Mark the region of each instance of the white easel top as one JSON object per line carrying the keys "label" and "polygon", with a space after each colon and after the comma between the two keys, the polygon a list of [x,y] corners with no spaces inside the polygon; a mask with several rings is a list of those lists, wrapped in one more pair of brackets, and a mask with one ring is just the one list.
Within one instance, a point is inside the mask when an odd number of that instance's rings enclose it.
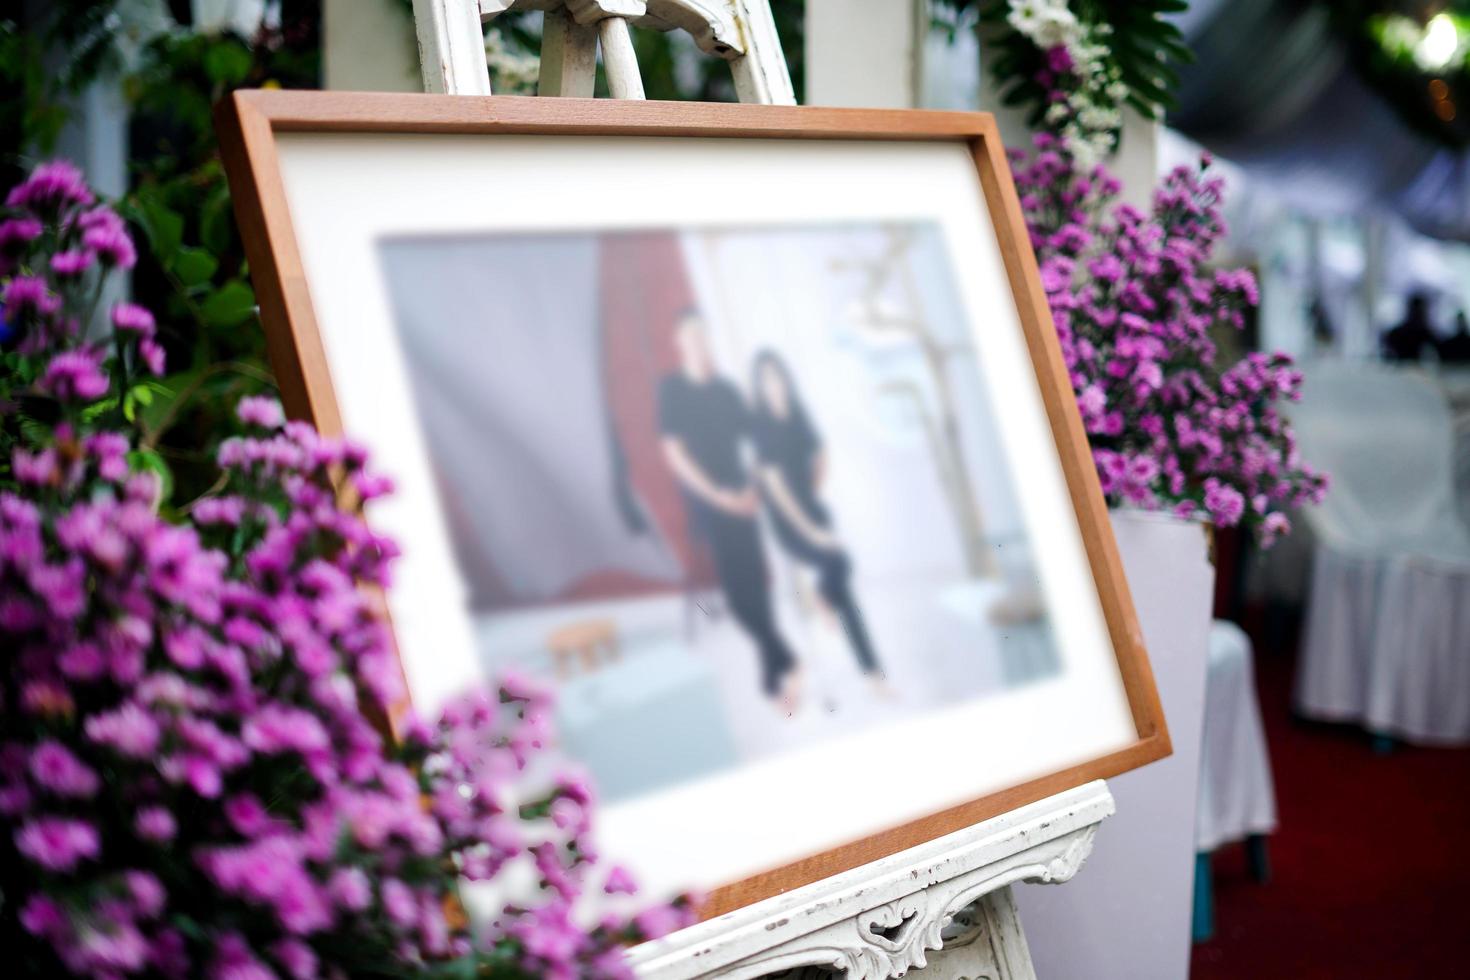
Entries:
{"label": "white easel top", "polygon": [[599,46],[610,94],[615,98],[643,99],[644,90],[629,31],[629,24],[654,30],[685,30],[705,53],[728,60],[740,102],[795,105],[794,92],[768,0],[413,0],[424,85],[427,92],[463,95],[490,95],[491,87],[483,40],[483,24],[510,10],[545,11],[538,92],[542,96],[592,97]]}

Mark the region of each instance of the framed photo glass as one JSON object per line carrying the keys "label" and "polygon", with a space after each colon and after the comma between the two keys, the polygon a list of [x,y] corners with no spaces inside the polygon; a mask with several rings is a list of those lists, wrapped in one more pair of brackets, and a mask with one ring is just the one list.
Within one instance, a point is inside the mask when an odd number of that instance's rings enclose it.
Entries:
{"label": "framed photo glass", "polygon": [[364,441],[398,488],[371,515],[405,550],[387,603],[412,702],[422,713],[501,670],[531,674],[556,688],[558,750],[589,772],[601,799],[599,842],[655,892],[712,890],[709,913],[725,911],[954,831],[1005,810],[1168,754],[1168,735],[994,121],[982,114],[245,91],[221,107],[220,133],[282,394],[291,413]]}

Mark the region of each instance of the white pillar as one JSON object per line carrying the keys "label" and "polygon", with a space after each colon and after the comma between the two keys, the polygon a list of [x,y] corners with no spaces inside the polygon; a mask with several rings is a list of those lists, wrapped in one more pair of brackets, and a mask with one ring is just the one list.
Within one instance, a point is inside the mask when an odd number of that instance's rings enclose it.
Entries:
{"label": "white pillar", "polygon": [[924,0],[807,0],[805,43],[806,103],[810,105],[897,108],[916,107],[921,97],[923,40],[927,37],[928,5]]}
{"label": "white pillar", "polygon": [[1185,980],[1189,973],[1196,809],[1214,569],[1207,559],[1203,526],[1155,514],[1115,511],[1112,522],[1166,717],[1173,748],[1171,757],[1107,780],[1117,802],[1117,813],[1100,830],[1087,865],[1066,886],[1024,885],[1014,890],[1038,977],[1069,980]]}
{"label": "white pillar", "polygon": [[419,67],[414,26],[405,6],[395,0],[323,0],[323,86],[330,90],[418,92],[423,90]]}

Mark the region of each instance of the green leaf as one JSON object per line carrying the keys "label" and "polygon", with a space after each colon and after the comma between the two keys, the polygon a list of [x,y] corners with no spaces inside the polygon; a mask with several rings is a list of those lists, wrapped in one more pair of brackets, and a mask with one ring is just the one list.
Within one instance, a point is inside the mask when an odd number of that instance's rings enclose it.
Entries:
{"label": "green leaf", "polygon": [[118,406],[118,397],[111,396],[82,408],[80,415],[83,422],[90,423],[116,410]]}
{"label": "green leaf", "polygon": [[206,325],[213,327],[231,327],[240,324],[253,315],[255,306],[255,296],[252,290],[239,280],[231,280],[209,295],[201,305],[201,315]]}
{"label": "green leaf", "polygon": [[146,190],[139,193],[139,220],[152,245],[154,253],[161,261],[168,262],[181,245],[184,222],[182,216],[168,207],[160,198]]}
{"label": "green leaf", "polygon": [[243,82],[249,73],[253,64],[253,58],[249,50],[234,40],[226,40],[212,45],[204,54],[203,65],[206,74],[212,82],[225,86],[236,86]]}
{"label": "green leaf", "polygon": [[233,237],[232,228],[231,201],[228,188],[222,185],[211,194],[202,207],[200,217],[200,229],[202,244],[213,253],[217,255],[225,253],[231,246]]}
{"label": "green leaf", "polygon": [[170,263],[171,270],[186,287],[193,287],[204,283],[211,279],[218,267],[218,261],[204,249],[196,247],[184,247],[177,252]]}

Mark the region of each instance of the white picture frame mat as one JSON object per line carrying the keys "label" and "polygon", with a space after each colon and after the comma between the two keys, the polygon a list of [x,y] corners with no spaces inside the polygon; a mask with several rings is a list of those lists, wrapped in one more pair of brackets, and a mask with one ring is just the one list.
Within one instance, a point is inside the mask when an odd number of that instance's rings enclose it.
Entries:
{"label": "white picture frame mat", "polygon": [[944,232],[1010,464],[1063,663],[1059,676],[1019,689],[804,748],[599,810],[598,839],[606,855],[631,865],[650,895],[719,886],[1132,744],[1138,737],[974,165],[965,146],[952,143],[617,137],[336,134],[278,133],[280,167],[313,306],[346,432],[371,449],[375,468],[395,480],[395,495],[373,505],[372,522],[403,547],[388,602],[415,709],[430,718],[446,700],[483,680],[465,597],[419,428],[377,253],[377,242],[389,236],[933,220]]}

